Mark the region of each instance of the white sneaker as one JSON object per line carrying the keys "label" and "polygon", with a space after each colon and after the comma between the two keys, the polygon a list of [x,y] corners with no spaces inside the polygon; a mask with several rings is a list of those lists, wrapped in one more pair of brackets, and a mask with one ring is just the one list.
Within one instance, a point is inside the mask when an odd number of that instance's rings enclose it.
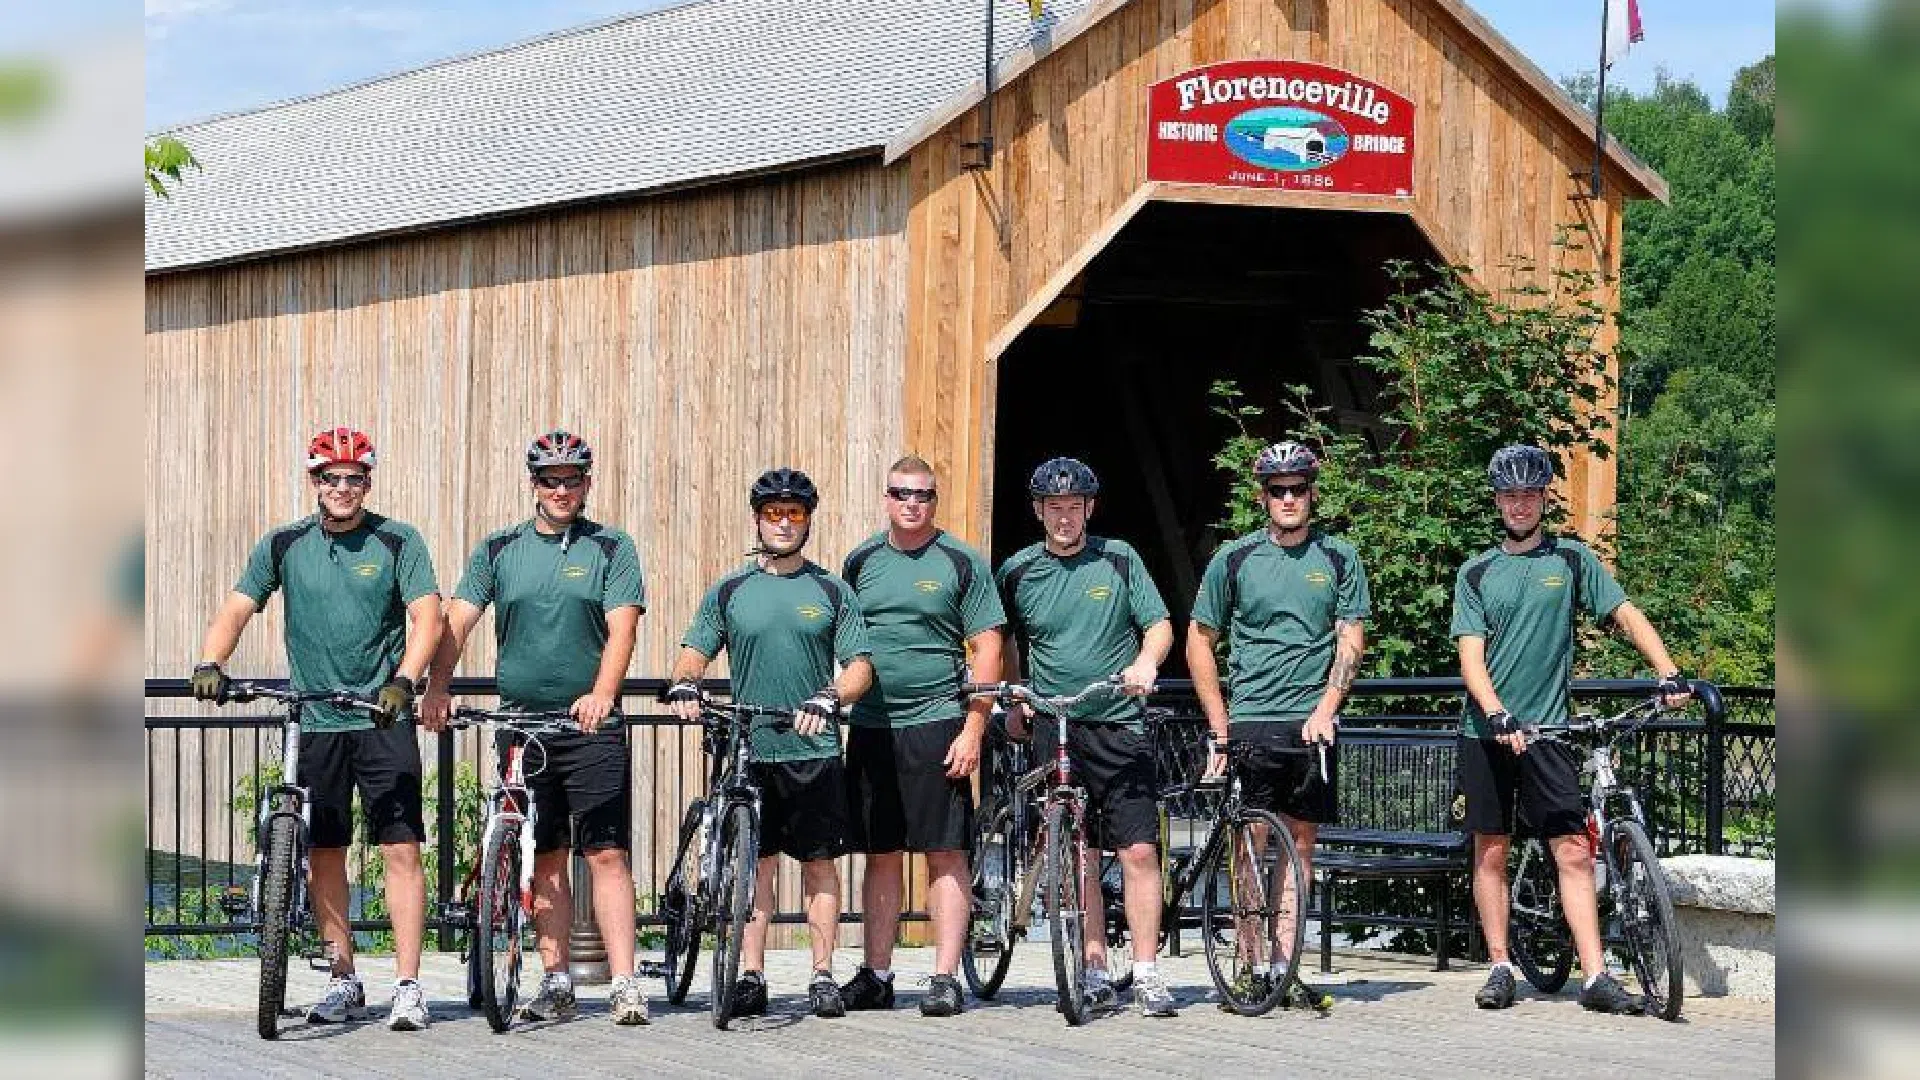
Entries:
{"label": "white sneaker", "polygon": [[393,1031],[413,1031],[424,1030],[430,1024],[430,1017],[424,1002],[423,992],[417,980],[396,983],[387,1026]]}
{"label": "white sneaker", "polygon": [[645,1024],[649,1023],[648,1004],[638,976],[630,974],[614,977],[609,1001],[609,1012],[615,1024],[626,1026]]}
{"label": "white sneaker", "polygon": [[577,1011],[577,999],[571,983],[562,971],[545,974],[535,996],[521,1007],[522,1018],[535,1021],[551,1021],[572,1017]]}
{"label": "white sneaker", "polygon": [[350,1020],[364,1020],[368,1015],[364,987],[356,976],[350,974],[331,977],[320,1001],[313,1005],[307,1013],[307,1022],[311,1024],[341,1023]]}

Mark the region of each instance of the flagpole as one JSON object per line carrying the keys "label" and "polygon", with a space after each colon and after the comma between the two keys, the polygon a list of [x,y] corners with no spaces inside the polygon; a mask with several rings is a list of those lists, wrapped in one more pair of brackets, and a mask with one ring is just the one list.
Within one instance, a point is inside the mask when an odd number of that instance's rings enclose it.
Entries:
{"label": "flagpole", "polygon": [[983,94],[980,124],[981,136],[978,141],[964,143],[962,148],[979,151],[979,160],[965,163],[965,168],[973,170],[991,170],[994,150],[993,101],[995,90],[995,67],[994,0],[986,0]]}
{"label": "flagpole", "polygon": [[1590,198],[1597,201],[1602,192],[1602,169],[1605,139],[1604,122],[1603,124],[1606,85],[1609,0],[1601,0],[1602,12],[1600,55],[1595,102],[1595,149],[1590,181]]}

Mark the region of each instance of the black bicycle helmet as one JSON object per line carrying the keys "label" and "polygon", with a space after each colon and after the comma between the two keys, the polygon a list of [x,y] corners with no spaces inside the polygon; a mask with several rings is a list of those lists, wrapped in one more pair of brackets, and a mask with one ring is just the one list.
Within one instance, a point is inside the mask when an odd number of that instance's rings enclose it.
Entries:
{"label": "black bicycle helmet", "polygon": [[1253,472],[1256,478],[1263,480],[1275,475],[1301,475],[1313,479],[1317,477],[1321,462],[1311,449],[1296,441],[1284,441],[1267,446],[1257,456],[1253,464]]}
{"label": "black bicycle helmet", "polygon": [[1045,462],[1035,469],[1029,481],[1029,494],[1036,499],[1048,496],[1096,496],[1100,489],[1098,478],[1088,466],[1076,459],[1065,457],[1056,457]]}
{"label": "black bicycle helmet", "polygon": [[800,502],[810,513],[816,509],[819,501],[817,489],[809,477],[803,472],[785,467],[780,467],[765,472],[755,481],[750,490],[750,506],[756,512],[769,502],[783,500]]}
{"label": "black bicycle helmet", "polygon": [[1545,450],[1533,445],[1518,444],[1502,447],[1493,454],[1488,467],[1488,476],[1491,487],[1497,492],[1520,490],[1543,490],[1550,486],[1554,477],[1553,459]]}

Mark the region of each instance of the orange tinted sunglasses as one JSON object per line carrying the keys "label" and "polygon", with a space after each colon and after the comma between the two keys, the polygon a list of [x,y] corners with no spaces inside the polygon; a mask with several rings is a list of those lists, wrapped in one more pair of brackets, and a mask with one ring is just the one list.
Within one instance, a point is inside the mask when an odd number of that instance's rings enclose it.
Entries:
{"label": "orange tinted sunglasses", "polygon": [[759,510],[759,519],[770,524],[784,521],[796,524],[804,524],[810,519],[810,511],[799,505],[789,505],[785,506],[769,503]]}

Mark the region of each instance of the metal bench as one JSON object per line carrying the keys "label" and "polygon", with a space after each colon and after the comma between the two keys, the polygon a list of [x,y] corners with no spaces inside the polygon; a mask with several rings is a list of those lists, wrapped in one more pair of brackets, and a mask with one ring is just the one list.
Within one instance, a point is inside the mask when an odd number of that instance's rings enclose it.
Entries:
{"label": "metal bench", "polygon": [[[1449,968],[1449,933],[1454,927],[1450,885],[1451,876],[1470,870],[1471,838],[1457,827],[1450,814],[1455,792],[1456,733],[1451,730],[1360,729],[1342,731],[1339,742],[1339,824],[1321,827],[1314,859],[1322,972],[1331,971],[1333,927],[1344,924],[1408,926],[1436,931],[1436,971]],[[1434,917],[1371,914],[1340,917],[1335,901],[1338,881],[1359,878],[1438,878]]]}

